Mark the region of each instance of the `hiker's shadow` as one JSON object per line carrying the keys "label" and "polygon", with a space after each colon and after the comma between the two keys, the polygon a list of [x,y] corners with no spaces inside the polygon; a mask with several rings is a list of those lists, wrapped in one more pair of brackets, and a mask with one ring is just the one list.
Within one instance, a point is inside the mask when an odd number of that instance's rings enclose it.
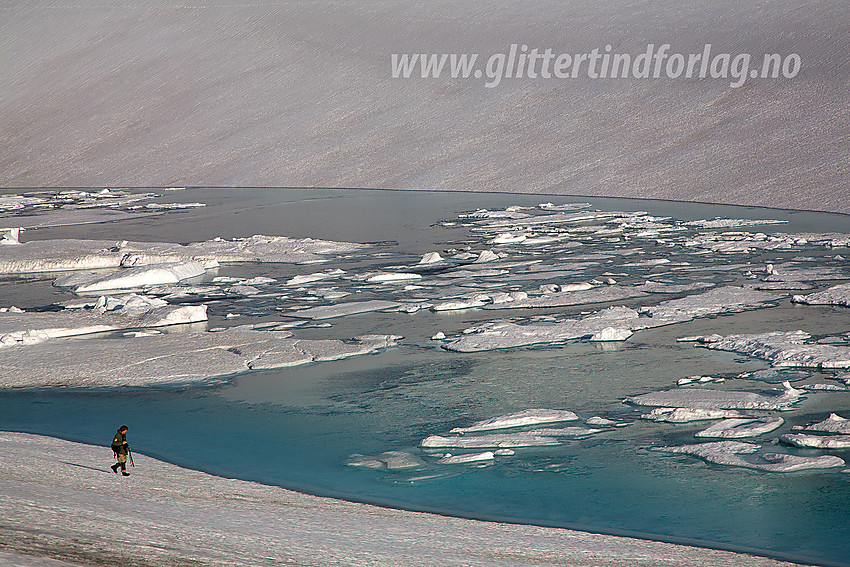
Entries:
{"label": "hiker's shadow", "polygon": [[99,472],[112,472],[107,469],[102,469],[85,465],[81,465],[81,464],[64,461],[60,461],[61,463],[72,466],[80,468],[87,469]]}

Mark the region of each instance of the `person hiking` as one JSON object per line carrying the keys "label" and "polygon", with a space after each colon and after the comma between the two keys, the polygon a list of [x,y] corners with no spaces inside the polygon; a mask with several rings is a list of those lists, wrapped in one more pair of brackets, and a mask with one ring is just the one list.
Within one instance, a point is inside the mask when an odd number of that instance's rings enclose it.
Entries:
{"label": "person hiking", "polygon": [[119,467],[123,476],[129,476],[129,474],[126,470],[126,463],[130,452],[130,448],[126,439],[126,434],[129,428],[125,425],[122,425],[118,430],[112,441],[111,447],[118,462],[110,468],[117,474]]}

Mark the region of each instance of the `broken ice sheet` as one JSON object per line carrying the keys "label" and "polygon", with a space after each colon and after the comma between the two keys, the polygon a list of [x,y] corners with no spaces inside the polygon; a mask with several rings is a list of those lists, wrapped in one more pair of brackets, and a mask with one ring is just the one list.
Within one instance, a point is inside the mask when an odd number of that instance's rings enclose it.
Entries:
{"label": "broken ice sheet", "polygon": [[780,417],[766,417],[764,418],[733,418],[725,419],[714,424],[707,428],[696,433],[695,437],[724,438],[738,438],[755,437],[772,431],[778,428],[784,423],[784,419]]}
{"label": "broken ice sheet", "polygon": [[[771,472],[792,472],[804,470],[837,468],[845,466],[845,462],[839,457],[830,455],[810,456],[803,456],[784,453],[766,453],[756,454],[762,446],[756,444],[733,441],[719,441],[687,445],[654,447],[656,451],[686,454],[701,458],[709,462],[722,465],[743,467]],[[752,455],[752,458],[746,458],[742,455]]]}
{"label": "broken ice sheet", "polygon": [[850,283],[846,283],[831,287],[825,290],[805,295],[795,295],[791,298],[793,302],[811,305],[836,305],[846,307],[850,307]]}
{"label": "broken ice sheet", "polygon": [[850,435],[850,419],[846,419],[835,413],[831,413],[827,418],[820,422],[814,423],[802,429],[805,431],[828,432]]}
{"label": "broken ice sheet", "polygon": [[93,338],[82,340],[51,340],[39,344],[0,349],[0,388],[47,387],[115,387],[126,386],[139,387],[200,382],[254,370],[280,368],[315,362],[334,360],[377,352],[395,346],[399,337],[388,335],[366,335],[346,341],[329,339],[325,340],[294,339],[289,332],[230,330],[215,332],[168,334],[135,338]]}
{"label": "broken ice sheet", "polygon": [[[162,302],[146,300],[138,296],[126,296],[122,299],[103,298],[101,309],[85,310],[66,310],[58,312],[0,312],[0,347],[34,344],[50,339],[125,329],[159,327],[180,324],[207,321],[206,306],[178,306],[166,305]],[[111,300],[114,308],[109,309]]]}
{"label": "broken ice sheet", "polygon": [[68,239],[32,241],[0,248],[0,273],[21,273],[127,267],[168,262],[196,261],[207,267],[222,263],[245,262],[300,263],[314,263],[327,261],[330,256],[351,253],[368,249],[367,245],[311,239],[296,239],[280,236],[255,235],[249,238],[217,239],[185,245],[172,243],[87,240]]}
{"label": "broken ice sheet", "polygon": [[129,268],[124,268],[110,273],[94,272],[78,272],[60,277],[55,280],[53,285],[57,287],[68,287],[74,292],[80,294],[123,289],[139,289],[149,286],[168,284],[173,284],[181,281],[199,277],[205,274],[205,267],[194,260],[185,262],[173,262],[153,264]]}
{"label": "broken ice sheet", "polygon": [[725,390],[699,389],[683,389],[665,390],[627,397],[624,401],[633,405],[668,408],[684,408],[714,410],[719,409],[749,409],[772,410],[791,410],[792,406],[803,398],[804,391],[795,389],[786,383],[784,389],[774,389],[763,392],[757,392]]}
{"label": "broken ice sheet", "polygon": [[467,449],[480,448],[500,448],[546,446],[553,446],[561,443],[556,437],[536,434],[532,431],[528,432],[493,434],[474,436],[452,437],[433,435],[423,439],[420,445],[424,448],[463,448]]}
{"label": "broken ice sheet", "polygon": [[521,411],[475,422],[472,426],[453,428],[450,433],[463,433],[519,427],[529,426],[567,421],[574,421],[580,419],[573,411],[565,410],[540,409],[530,409]]}
{"label": "broken ice sheet", "polygon": [[766,360],[776,367],[798,367],[830,369],[850,368],[850,346],[841,346],[808,342],[812,336],[802,330],[787,332],[773,332],[754,334],[697,337],[697,346],[715,350],[732,351]]}
{"label": "broken ice sheet", "polygon": [[807,434],[794,433],[790,434],[781,435],[779,439],[785,443],[796,447],[807,448],[832,449],[846,449],[850,448],[850,435],[813,435]]}
{"label": "broken ice sheet", "polygon": [[353,454],[344,462],[348,466],[371,469],[404,470],[408,469],[421,468],[426,464],[424,460],[413,454],[401,451],[387,451],[376,455],[371,455]]}
{"label": "broken ice sheet", "polygon": [[647,414],[641,414],[641,418],[660,422],[681,423],[686,423],[696,421],[713,420],[731,418],[744,418],[743,414],[735,410],[692,408],[677,408],[662,407],[658,408],[654,408]]}
{"label": "broken ice sheet", "polygon": [[489,322],[467,330],[463,336],[446,340],[442,345],[444,349],[460,352],[472,352],[526,346],[543,343],[552,344],[595,334],[610,328],[628,329],[637,323],[638,314],[635,310],[623,307],[612,307],[580,319],[569,319],[546,325],[538,324],[521,325],[509,322]]}

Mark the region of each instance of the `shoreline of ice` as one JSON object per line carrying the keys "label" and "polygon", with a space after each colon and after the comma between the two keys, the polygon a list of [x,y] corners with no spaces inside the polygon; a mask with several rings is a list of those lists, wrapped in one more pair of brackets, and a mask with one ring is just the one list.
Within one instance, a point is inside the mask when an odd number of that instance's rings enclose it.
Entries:
{"label": "shoreline of ice", "polygon": [[792,567],[791,563],[747,554],[565,529],[474,520],[394,509],[305,494],[274,486],[220,477],[180,467],[137,453],[130,477],[121,478],[107,469],[113,458],[107,448],[25,433],[0,432],[0,516],[7,519],[0,528],[1,561],[28,567],[69,567],[80,564],[144,564],[157,567],[191,562],[202,565],[274,565],[283,562],[314,565],[344,564],[355,567],[370,565],[493,565],[496,557],[502,567],[528,567],[539,564],[541,557],[554,564],[651,567],[661,562],[670,567]]}

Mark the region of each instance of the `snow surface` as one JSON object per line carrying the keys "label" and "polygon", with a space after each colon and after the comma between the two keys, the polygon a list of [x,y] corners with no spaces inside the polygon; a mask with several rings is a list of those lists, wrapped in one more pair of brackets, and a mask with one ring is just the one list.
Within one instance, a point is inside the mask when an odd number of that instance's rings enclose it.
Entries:
{"label": "snow surface", "polygon": [[383,508],[306,495],[271,486],[220,477],[171,465],[136,452],[130,478],[117,477],[107,468],[113,461],[109,447],[99,447],[28,434],[1,432],[0,441],[0,517],[5,518],[0,529],[0,563],[14,567],[67,567],[80,564],[118,564],[162,567],[180,564],[227,566],[320,565],[422,567],[435,565],[474,567],[530,567],[544,563],[586,567],[792,567],[788,563],[742,554],[560,529],[476,521]]}

